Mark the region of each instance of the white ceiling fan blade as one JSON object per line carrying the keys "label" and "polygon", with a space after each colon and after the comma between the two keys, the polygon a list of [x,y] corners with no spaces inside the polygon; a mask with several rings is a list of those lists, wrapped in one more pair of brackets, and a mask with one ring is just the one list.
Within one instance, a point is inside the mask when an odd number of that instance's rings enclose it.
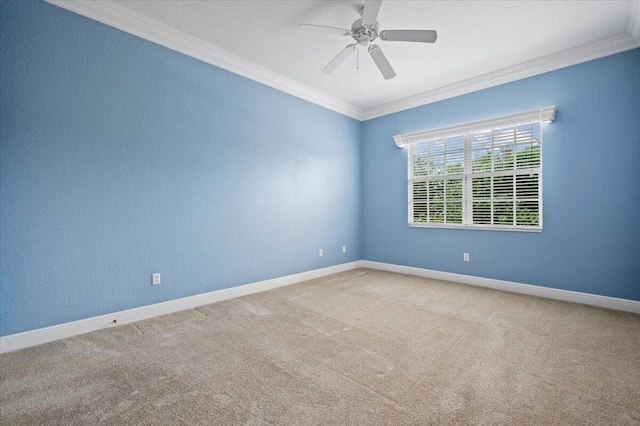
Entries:
{"label": "white ceiling fan blade", "polygon": [[396,76],[395,72],[382,51],[379,46],[375,45],[371,45],[368,50],[372,58],[385,79],[386,80],[390,79]]}
{"label": "white ceiling fan blade", "polygon": [[322,72],[326,74],[330,74],[343,62],[347,59],[351,53],[356,50],[356,44],[351,44],[346,46],[343,50],[326,65],[322,71]]}
{"label": "white ceiling fan blade", "polygon": [[347,29],[339,28],[335,27],[325,26],[309,24],[300,24],[297,28],[305,31],[323,33],[338,35],[350,35],[351,31]]}
{"label": "white ceiling fan blade", "polygon": [[382,0],[366,0],[364,6],[362,13],[362,20],[363,24],[373,26],[376,22],[380,7],[381,7]]}
{"label": "white ceiling fan blade", "polygon": [[437,32],[434,30],[384,30],[380,32],[380,39],[387,41],[400,41],[413,42],[434,43],[437,39]]}

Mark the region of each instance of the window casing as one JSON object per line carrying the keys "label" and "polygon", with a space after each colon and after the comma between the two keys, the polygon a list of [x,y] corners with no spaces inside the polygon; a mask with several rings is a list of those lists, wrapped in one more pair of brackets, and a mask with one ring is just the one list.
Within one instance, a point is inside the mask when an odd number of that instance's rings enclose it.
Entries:
{"label": "window casing", "polygon": [[516,115],[463,125],[415,134],[394,137],[399,145],[408,145],[408,220],[410,226],[523,231],[542,231],[542,121],[552,121],[556,107],[543,109]]}

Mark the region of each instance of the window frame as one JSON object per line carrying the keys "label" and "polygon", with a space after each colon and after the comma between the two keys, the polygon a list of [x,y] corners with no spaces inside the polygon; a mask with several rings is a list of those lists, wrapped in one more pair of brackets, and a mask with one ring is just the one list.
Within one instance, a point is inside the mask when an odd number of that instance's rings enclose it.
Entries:
{"label": "window frame", "polygon": [[[407,164],[408,223],[409,227],[424,228],[457,229],[484,230],[522,232],[542,232],[543,228],[543,141],[544,127],[541,123],[548,123],[554,120],[556,109],[555,105],[536,110],[483,120],[464,124],[404,135],[394,136],[395,144],[401,147],[410,146],[407,155]],[[514,221],[517,220],[515,206],[517,202],[516,184],[517,176],[521,175],[530,176],[537,173],[538,195],[537,199],[539,216],[537,225],[473,224],[473,178],[491,177],[490,187],[493,188],[493,177],[500,176],[512,176],[514,181],[512,197]],[[535,123],[540,123],[539,147],[540,151],[540,166],[526,168],[483,172],[477,173],[472,173],[473,134],[484,131],[491,131]],[[446,180],[462,180],[462,223],[445,223],[447,219],[446,210],[447,198],[443,198],[443,223],[414,222],[414,182],[442,181],[446,187]],[[413,176],[412,163],[414,158],[412,154],[414,145],[421,142],[434,141],[463,136],[464,148],[463,174],[450,175]],[[490,199],[492,216],[494,203],[496,199],[492,194]],[[427,206],[432,205],[427,201]]]}

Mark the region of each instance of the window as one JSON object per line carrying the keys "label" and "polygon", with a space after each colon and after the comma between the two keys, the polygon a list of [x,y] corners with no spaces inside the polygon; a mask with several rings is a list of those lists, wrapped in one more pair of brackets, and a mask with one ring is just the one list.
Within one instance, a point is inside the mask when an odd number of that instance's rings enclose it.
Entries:
{"label": "window", "polygon": [[555,114],[555,106],[538,110],[429,131],[393,137],[399,146],[408,146],[408,209],[410,226],[463,228],[531,231],[542,231],[542,122],[552,122]]}

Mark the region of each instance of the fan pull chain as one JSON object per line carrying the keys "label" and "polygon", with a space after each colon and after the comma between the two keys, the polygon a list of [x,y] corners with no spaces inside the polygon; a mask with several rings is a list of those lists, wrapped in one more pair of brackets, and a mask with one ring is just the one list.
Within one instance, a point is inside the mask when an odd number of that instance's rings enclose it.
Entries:
{"label": "fan pull chain", "polygon": [[359,76],[359,47],[357,44],[356,48],[357,62],[357,73]]}

